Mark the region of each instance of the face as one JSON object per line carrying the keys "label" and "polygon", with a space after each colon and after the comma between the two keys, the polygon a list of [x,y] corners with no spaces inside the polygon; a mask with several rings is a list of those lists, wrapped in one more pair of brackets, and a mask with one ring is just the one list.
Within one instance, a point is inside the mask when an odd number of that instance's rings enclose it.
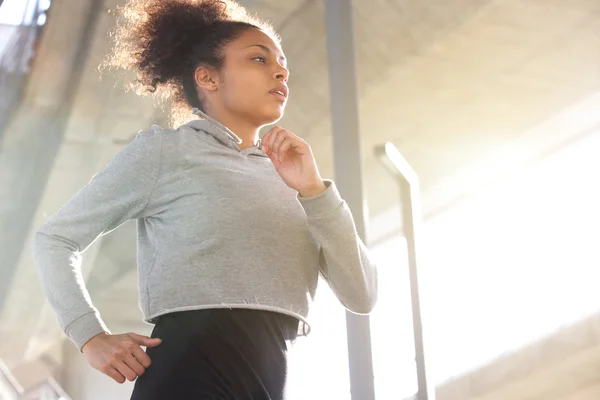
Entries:
{"label": "face", "polygon": [[288,97],[287,81],[289,74],[285,57],[279,45],[266,34],[257,29],[247,29],[235,40],[231,42],[224,48],[225,64],[216,78],[216,90],[209,93],[211,106],[222,108],[219,111],[245,119],[258,126],[262,126],[276,122],[283,116]]}

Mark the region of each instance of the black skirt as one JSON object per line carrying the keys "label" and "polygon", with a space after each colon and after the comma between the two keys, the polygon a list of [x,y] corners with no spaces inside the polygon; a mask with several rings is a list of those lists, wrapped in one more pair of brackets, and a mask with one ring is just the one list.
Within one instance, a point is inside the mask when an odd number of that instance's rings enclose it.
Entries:
{"label": "black skirt", "polygon": [[131,400],[283,400],[287,369],[287,341],[295,339],[299,322],[296,318],[275,312],[245,309],[209,309],[171,313],[161,316],[155,326],[151,336],[162,338],[160,346],[146,349],[153,364],[136,380]]}

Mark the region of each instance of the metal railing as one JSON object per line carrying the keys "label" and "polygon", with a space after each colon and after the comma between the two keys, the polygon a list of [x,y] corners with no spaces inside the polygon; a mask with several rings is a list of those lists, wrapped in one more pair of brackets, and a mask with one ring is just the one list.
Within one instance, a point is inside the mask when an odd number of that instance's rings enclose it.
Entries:
{"label": "metal railing", "polygon": [[417,375],[418,392],[413,399],[417,400],[435,400],[435,388],[434,383],[427,368],[428,362],[425,337],[422,318],[421,301],[418,274],[418,261],[420,257],[421,235],[422,216],[420,202],[419,178],[416,173],[400,152],[390,141],[375,148],[375,155],[396,179],[400,193],[402,217],[402,232],[407,241],[408,259],[408,269],[410,285],[413,326],[413,333],[415,356],[415,364]]}

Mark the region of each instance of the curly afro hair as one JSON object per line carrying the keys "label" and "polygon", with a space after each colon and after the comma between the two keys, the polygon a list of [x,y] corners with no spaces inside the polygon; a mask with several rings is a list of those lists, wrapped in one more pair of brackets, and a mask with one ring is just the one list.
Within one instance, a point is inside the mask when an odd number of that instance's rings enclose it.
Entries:
{"label": "curly afro hair", "polygon": [[202,102],[197,93],[194,75],[196,68],[200,65],[210,66],[218,70],[223,66],[225,60],[222,50],[225,45],[234,40],[246,29],[260,29],[279,43],[281,38],[276,34],[271,25],[248,13],[245,8],[234,1],[204,0],[129,0],[125,5],[117,8],[117,24],[111,33],[112,49],[100,66],[100,70],[113,70],[134,71],[137,77],[127,83],[128,88],[132,89],[139,95],[153,95],[161,106],[168,109],[172,125],[176,126],[190,120],[190,108],[195,107],[203,109]]}

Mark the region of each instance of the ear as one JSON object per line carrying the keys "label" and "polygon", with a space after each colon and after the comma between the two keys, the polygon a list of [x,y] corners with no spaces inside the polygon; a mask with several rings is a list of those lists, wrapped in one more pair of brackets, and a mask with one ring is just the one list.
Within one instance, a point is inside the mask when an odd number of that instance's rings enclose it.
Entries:
{"label": "ear", "polygon": [[217,72],[212,68],[204,66],[199,66],[195,72],[195,80],[198,86],[203,89],[209,91],[218,91],[218,81]]}

